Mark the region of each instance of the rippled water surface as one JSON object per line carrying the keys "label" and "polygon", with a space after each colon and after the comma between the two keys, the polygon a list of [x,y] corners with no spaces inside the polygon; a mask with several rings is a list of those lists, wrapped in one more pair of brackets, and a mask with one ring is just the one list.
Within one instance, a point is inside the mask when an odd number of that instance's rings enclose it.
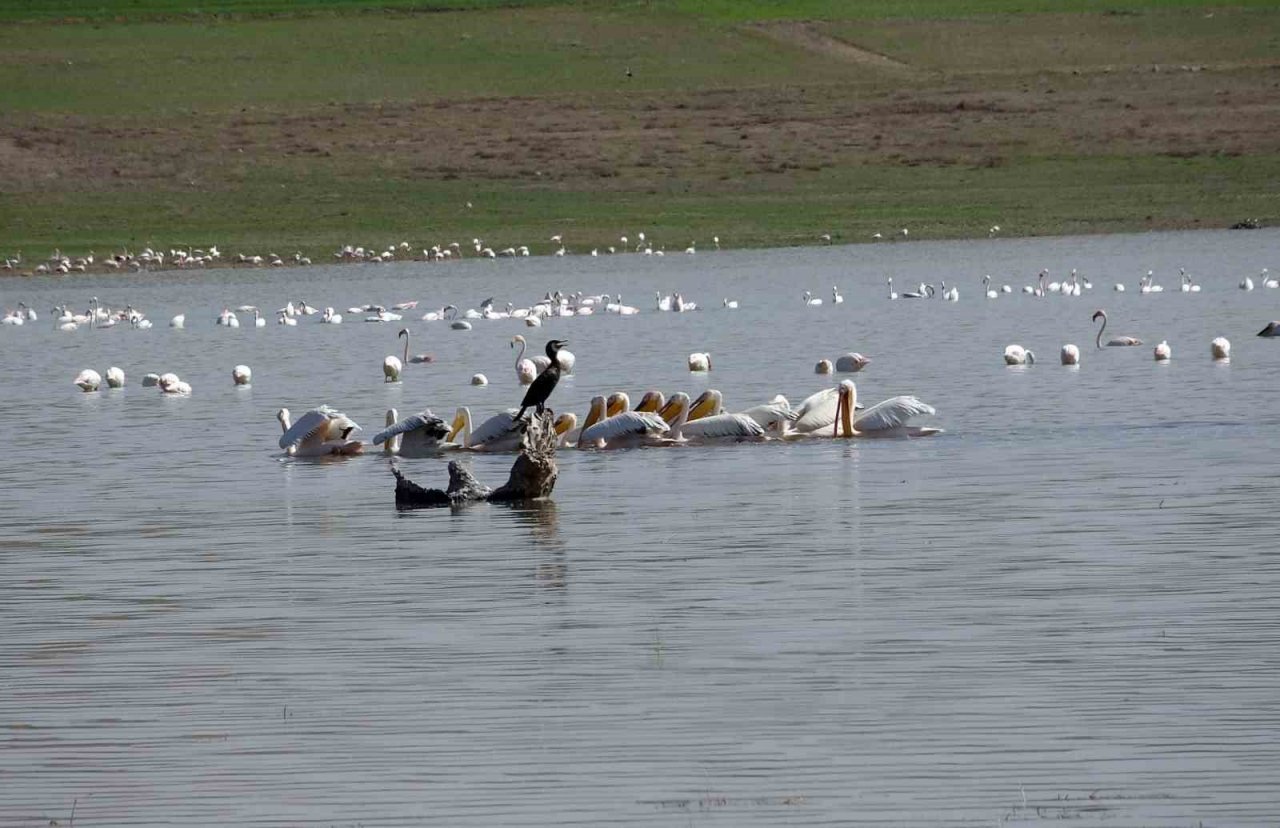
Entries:
{"label": "rippled water surface", "polygon": [[[1280,233],[1260,231],[614,257],[170,273],[0,281],[3,306],[25,301],[43,313],[38,324],[0,328],[0,411],[7,429],[0,549],[0,825],[107,825],[926,825],[1069,824],[1118,826],[1273,825],[1280,812],[1280,482],[1280,342],[1253,335],[1280,312],[1280,290],[1238,291],[1239,278],[1280,264]],[[579,362],[552,407],[584,413],[593,393],[721,389],[731,409],[784,393],[794,401],[836,380],[813,375],[815,360],[857,349],[875,360],[856,380],[863,402],[911,392],[936,406],[944,436],[916,441],[838,441],[562,454],[554,502],[526,509],[483,505],[397,514],[386,460],[379,455],[323,464],[281,459],[275,410],[335,404],[374,434],[386,408],[493,411],[519,401],[509,338],[568,338]],[[422,299],[409,327],[435,364],[407,366],[402,385],[382,382],[381,358],[399,351],[394,324],[214,327],[217,310],[249,302],[274,310],[290,299],[335,306]],[[552,289],[622,293],[642,314],[552,320],[536,331],[516,321],[479,322],[465,334],[417,318],[432,305],[528,302]],[[156,329],[56,332],[47,308],[62,301],[83,309],[92,295],[115,307],[132,302],[157,320]],[[1020,290],[1044,266],[1057,278],[1076,267],[1096,286],[1082,298],[981,297],[984,272]],[[922,280],[960,285],[960,302],[887,300],[885,277],[901,291]],[[1147,346],[1094,350],[1090,314],[1106,306],[1113,331],[1143,337]],[[81,368],[126,370],[127,388],[83,395],[70,382]],[[191,398],[167,398],[138,384],[144,373],[169,369],[195,386]],[[707,308],[694,314],[653,313],[653,292],[678,289]],[[445,459],[402,461],[418,482],[442,485]],[[1038,365],[1008,369],[1000,354],[1013,341],[1039,352]],[[502,482],[511,457],[474,458],[481,480]],[[703,378],[684,369],[690,351],[711,351],[715,370]],[[1233,340],[1231,363],[1213,363],[1208,342],[1220,334]],[[1168,290],[1139,295],[1137,278],[1151,268]],[[1065,341],[1083,350],[1078,370],[1056,364]],[[1179,266],[1204,285],[1197,295],[1177,292]],[[233,388],[230,368],[252,365],[253,388]],[[1173,361],[1157,366],[1149,347],[1167,338]],[[804,307],[806,288],[828,304]],[[186,331],[165,326],[185,311]]]}

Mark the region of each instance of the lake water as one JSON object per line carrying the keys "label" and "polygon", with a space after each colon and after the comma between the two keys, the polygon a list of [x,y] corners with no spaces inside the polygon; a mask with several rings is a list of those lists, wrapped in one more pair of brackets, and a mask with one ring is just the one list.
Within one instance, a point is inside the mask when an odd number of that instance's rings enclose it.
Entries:
{"label": "lake water", "polygon": [[[1274,825],[1280,812],[1280,517],[1280,342],[1253,335],[1280,312],[1280,290],[1237,290],[1241,277],[1280,267],[1280,232],[1259,231],[708,252],[697,255],[582,257],[2,280],[0,303],[38,308],[39,323],[0,329],[0,410],[8,434],[0,511],[0,825],[151,825],[931,825],[1069,824],[1119,826]],[[568,338],[578,364],[551,404],[583,415],[593,393],[721,389],[732,411],[784,393],[794,402],[839,378],[814,376],[814,362],[857,349],[875,360],[856,380],[864,403],[911,392],[937,407],[942,437],[908,441],[831,441],[561,454],[554,502],[528,509],[492,506],[396,513],[387,461],[378,454],[328,464],[281,459],[275,411],[333,404],[376,433],[386,408],[491,411],[519,402],[509,338]],[[281,306],[288,300],[338,306],[419,299],[413,351],[434,352],[435,364],[407,366],[402,385],[382,382],[382,357],[400,352],[396,323],[216,328],[223,305]],[[543,328],[479,320],[471,333],[417,320],[425,308],[509,298],[520,306],[553,289],[622,293],[642,314],[549,320]],[[47,309],[56,302],[83,309],[91,296],[148,310],[156,328],[56,332]],[[984,272],[1019,289],[1043,266],[1057,279],[1074,267],[1095,284],[1083,298],[981,295]],[[960,302],[887,300],[885,277],[901,291],[923,280],[960,285]],[[71,384],[77,371],[124,368],[127,388],[84,395]],[[171,370],[195,386],[191,398],[169,398],[138,384],[144,372]],[[1109,332],[1143,337],[1144,347],[1094,349],[1091,313],[1108,309]],[[653,292],[679,289],[706,312],[653,313]],[[443,485],[445,459],[402,460],[415,481]],[[472,470],[496,486],[512,458],[476,456]],[[1036,366],[1006,368],[1001,352],[1014,341],[1039,353]],[[714,371],[691,376],[684,361],[691,350],[712,352]],[[1060,367],[1056,350],[1071,341],[1084,352],[1079,369]],[[1136,280],[1150,268],[1167,292],[1140,296]],[[1210,360],[1210,339],[1231,338],[1231,363]],[[1177,292],[1179,266],[1204,286],[1196,295]],[[252,388],[232,387],[234,364],[253,367]],[[1171,363],[1155,364],[1150,346],[1167,338]],[[829,304],[804,307],[803,289]],[[187,330],[166,327],[182,311]]]}

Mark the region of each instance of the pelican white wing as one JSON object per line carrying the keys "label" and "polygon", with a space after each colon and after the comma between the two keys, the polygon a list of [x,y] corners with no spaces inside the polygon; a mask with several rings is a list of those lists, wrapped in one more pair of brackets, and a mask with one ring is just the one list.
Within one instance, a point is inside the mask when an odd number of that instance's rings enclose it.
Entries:
{"label": "pelican white wing", "polygon": [[772,402],[749,408],[739,414],[748,417],[761,426],[767,429],[773,427],[782,422],[793,422],[799,417],[799,413],[791,409],[788,403]]}
{"label": "pelican white wing", "polygon": [[344,414],[326,405],[305,412],[279,439],[279,448],[286,449],[299,443],[314,435],[325,441],[332,439],[343,439],[352,431],[357,431],[361,428]]}
{"label": "pelican white wing", "polygon": [[796,418],[793,426],[795,431],[802,433],[809,433],[830,426],[835,423],[839,391],[839,387],[832,387],[820,391],[805,399],[796,410]]}
{"label": "pelican white wing", "polygon": [[401,434],[407,434],[422,429],[426,435],[440,439],[448,435],[449,429],[448,424],[442,419],[432,414],[428,409],[420,413],[411,415],[400,420],[376,434],[372,439],[373,444],[378,445],[389,439]]}
{"label": "pelican white wing", "polygon": [[853,421],[854,429],[861,432],[887,431],[904,426],[912,416],[936,414],[936,409],[913,396],[897,396],[872,406],[856,416]]}
{"label": "pelican white wing", "polygon": [[580,434],[580,441],[584,444],[593,444],[602,440],[605,444],[629,437],[666,434],[670,429],[665,420],[656,413],[629,411],[625,411],[589,426]]}
{"label": "pelican white wing", "polygon": [[480,449],[484,448],[495,449],[514,448],[519,442],[520,435],[515,426],[515,419],[518,409],[508,409],[489,418],[475,428],[470,437],[469,447]]}
{"label": "pelican white wing", "polygon": [[765,428],[752,418],[743,414],[730,414],[726,413],[701,418],[685,423],[680,430],[682,436],[692,439],[757,438],[764,436]]}

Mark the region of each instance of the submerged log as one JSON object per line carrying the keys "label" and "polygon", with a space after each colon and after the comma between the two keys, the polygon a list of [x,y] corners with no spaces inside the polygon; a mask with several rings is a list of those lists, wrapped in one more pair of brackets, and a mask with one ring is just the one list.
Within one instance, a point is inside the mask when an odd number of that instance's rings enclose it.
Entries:
{"label": "submerged log", "polygon": [[469,502],[482,501],[514,503],[549,498],[557,479],[558,469],[554,458],[557,439],[553,415],[546,413],[530,416],[521,439],[520,453],[512,467],[507,482],[494,491],[478,481],[467,466],[456,460],[448,463],[449,483],[445,490],[425,488],[404,477],[396,462],[392,462],[392,472],[396,479],[396,508],[402,510],[440,506],[459,506]]}

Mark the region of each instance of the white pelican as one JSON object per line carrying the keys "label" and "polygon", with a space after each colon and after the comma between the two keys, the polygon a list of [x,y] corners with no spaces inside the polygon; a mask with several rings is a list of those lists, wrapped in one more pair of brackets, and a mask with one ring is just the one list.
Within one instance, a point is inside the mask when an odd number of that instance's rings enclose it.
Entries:
{"label": "white pelican", "polygon": [[[1131,336],[1120,336],[1110,339],[1107,343],[1108,346],[1134,346],[1142,344],[1142,340]],[[1102,335],[1107,324],[1107,318],[1105,310],[1100,309],[1095,312],[1091,321],[1097,321],[1100,317],[1102,320],[1102,324],[1099,329],[1095,342],[1097,348],[1102,348]]]}
{"label": "white pelican", "polygon": [[239,386],[250,386],[252,378],[252,372],[249,366],[242,364],[238,364],[233,369],[232,375],[234,385]]}
{"label": "white pelican", "polygon": [[386,356],[383,364],[384,382],[389,383],[393,383],[400,382],[403,365],[402,361],[394,355]]}
{"label": "white pelican", "polygon": [[1017,344],[1012,344],[1007,346],[1004,352],[1004,359],[1007,365],[1027,365],[1035,363],[1035,357],[1034,352],[1028,350]]}
{"label": "white pelican", "polygon": [[126,380],[124,371],[118,367],[112,366],[107,369],[106,374],[106,382],[111,389],[124,387]]}
{"label": "white pelican", "polygon": [[519,447],[522,433],[516,420],[518,409],[508,409],[493,416],[473,428],[471,413],[469,407],[461,407],[456,410],[446,441],[452,442],[461,434],[461,447],[479,451],[512,451]]}
{"label": "white pelican", "polygon": [[931,436],[941,433],[941,429],[926,427],[912,427],[905,425],[911,417],[919,415],[935,415],[937,410],[913,396],[898,396],[874,405],[855,415],[857,404],[856,386],[852,380],[845,380],[829,394],[824,394],[820,405],[813,408],[796,420],[795,431],[803,435],[841,437],[916,437]]}
{"label": "white pelican", "polygon": [[470,380],[470,384],[474,386],[487,386],[488,380],[486,376],[482,373],[475,373]]}
{"label": "white pelican", "polygon": [[1078,347],[1073,344],[1067,344],[1062,347],[1060,354],[1061,365],[1078,365],[1080,361],[1080,352]]}
{"label": "white pelican", "polygon": [[434,356],[429,354],[418,354],[410,355],[409,351],[410,343],[410,332],[407,328],[403,328],[398,332],[398,337],[403,337],[405,341],[403,355],[403,360],[404,364],[418,364],[434,362]]}
{"label": "white pelican", "polygon": [[607,404],[604,396],[598,395],[591,400],[590,410],[578,438],[577,447],[581,449],[590,448],[626,448],[660,444],[665,441],[670,427],[660,414],[650,412],[622,411],[612,416],[607,416]]}
{"label": "white pelican", "polygon": [[510,345],[513,349],[519,343],[520,351],[516,358],[515,365],[515,371],[520,385],[527,385],[531,384],[539,372],[533,361],[524,357],[527,345],[525,338],[521,335],[517,335],[512,338]]}
{"label": "white pelican", "polygon": [[341,324],[343,320],[343,315],[336,312],[334,308],[331,306],[326,308],[320,321],[327,324]]}
{"label": "white pelican", "polygon": [[995,290],[990,288],[991,279],[990,275],[985,275],[982,280],[984,285],[985,293],[987,299],[997,299],[999,295]]}
{"label": "white pelican", "polygon": [[804,291],[803,298],[804,304],[808,306],[819,306],[823,304],[823,300],[817,297],[813,297],[809,291]]}
{"label": "white pelican", "polygon": [[352,432],[361,430],[359,426],[344,414],[326,405],[305,412],[296,423],[290,423],[290,411],[282,407],[276,415],[283,432],[278,444],[288,455],[300,457],[351,456],[363,453],[362,441],[347,439]]}
{"label": "white pelican", "polygon": [[74,384],[79,387],[82,391],[89,392],[97,391],[101,383],[101,377],[97,372],[92,369],[84,369],[75,377]]}
{"label": "white pelican", "polygon": [[1256,336],[1270,338],[1280,337],[1280,321],[1270,321]]}
{"label": "white pelican", "polygon": [[387,453],[409,458],[434,456],[444,448],[443,440],[450,434],[450,427],[444,420],[434,415],[428,409],[399,420],[396,409],[388,409],[386,416],[388,426],[371,438],[374,445],[385,444],[384,448]]}
{"label": "white pelican", "polygon": [[840,304],[844,302],[844,297],[840,294],[837,286],[833,286],[832,291],[833,298],[832,300],[833,304]]}
{"label": "white pelican", "polygon": [[1221,361],[1229,361],[1230,355],[1230,342],[1224,337],[1217,337],[1211,341],[1211,352],[1214,359]]}
{"label": "white pelican", "polygon": [[170,372],[161,375],[158,382],[158,386],[163,394],[187,396],[191,394],[192,388],[190,384],[180,379],[175,373]]}
{"label": "white pelican", "polygon": [[1166,341],[1162,340],[1154,349],[1154,357],[1157,362],[1170,361],[1172,353],[1171,348]]}
{"label": "white pelican", "polygon": [[181,329],[185,327],[185,314],[177,314],[170,320],[169,327],[174,328]]}
{"label": "white pelican", "polygon": [[843,373],[854,373],[863,370],[871,361],[871,359],[857,352],[844,354],[835,361],[835,371]]}
{"label": "white pelican", "polygon": [[759,439],[765,437],[766,429],[749,415],[723,413],[721,392],[713,389],[704,392],[691,405],[688,395],[681,392],[675,393],[661,412],[671,429],[670,439],[700,441],[728,439],[736,440]]}
{"label": "white pelican", "polygon": [[824,375],[833,373],[833,365],[831,361],[827,359],[820,359],[815,366],[815,374]]}
{"label": "white pelican", "polygon": [[726,297],[723,300],[723,307],[726,309],[738,309],[739,305],[738,300],[731,300]]}
{"label": "white pelican", "polygon": [[571,434],[577,427],[577,418],[575,414],[571,412],[567,412],[559,415],[555,418],[554,424],[554,428],[558,436],[556,443],[557,447],[565,447],[571,444],[576,444],[576,435]]}
{"label": "white pelican", "polygon": [[705,352],[695,352],[689,354],[687,362],[689,371],[694,372],[705,372],[711,370],[711,357],[709,353]]}

